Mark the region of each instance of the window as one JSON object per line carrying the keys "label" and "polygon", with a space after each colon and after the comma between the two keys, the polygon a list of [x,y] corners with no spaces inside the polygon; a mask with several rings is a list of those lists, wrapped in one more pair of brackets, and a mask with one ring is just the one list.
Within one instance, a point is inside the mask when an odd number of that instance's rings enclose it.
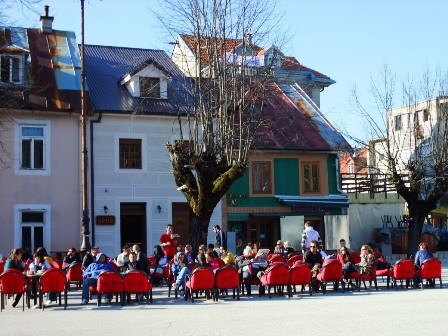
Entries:
{"label": "window", "polygon": [[141,139],[119,139],[119,169],[142,169],[142,150]]}
{"label": "window", "polygon": [[354,168],[354,164],[355,163],[351,162],[349,163],[348,164],[348,172],[349,174],[353,174],[355,173]]}
{"label": "window", "polygon": [[319,162],[302,162],[302,185],[303,193],[315,193],[320,192],[319,173]]}
{"label": "window", "polygon": [[425,122],[429,120],[429,113],[428,109],[424,109],[426,110],[423,110],[423,121]]}
{"label": "window", "polygon": [[252,192],[255,194],[268,194],[272,193],[271,180],[271,162],[264,162],[258,161],[260,162],[252,162]]}
{"label": "window", "polygon": [[25,170],[29,169],[34,170],[39,170],[45,168],[44,164],[45,138],[45,126],[33,125],[21,125],[20,130],[20,148],[21,152],[20,159],[20,169]]}
{"label": "window", "polygon": [[401,130],[402,126],[401,115],[398,115],[394,117],[395,125],[395,131],[397,131]]}
{"label": "window", "polygon": [[160,78],[144,77],[140,77],[140,96],[142,97],[159,98],[161,97],[160,92]]}
{"label": "window", "polygon": [[414,115],[414,127],[419,125],[420,121],[419,123],[420,120],[419,115],[421,112],[422,111],[416,111]]}
{"label": "window", "polygon": [[45,212],[41,210],[42,211],[36,211],[22,211],[20,215],[21,237],[21,245],[25,252],[25,254],[29,254],[32,255],[36,248],[41,246],[45,246],[44,241],[45,217]]}
{"label": "window", "polygon": [[1,72],[0,81],[8,83],[21,83],[21,60],[20,56],[16,56],[2,55],[0,59]]}

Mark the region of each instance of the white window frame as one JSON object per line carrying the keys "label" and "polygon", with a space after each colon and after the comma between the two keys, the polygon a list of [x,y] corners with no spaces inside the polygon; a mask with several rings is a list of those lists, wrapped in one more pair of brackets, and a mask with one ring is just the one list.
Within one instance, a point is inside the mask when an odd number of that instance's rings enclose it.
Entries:
{"label": "white window frame", "polygon": [[[51,249],[51,204],[15,204],[14,207],[14,247],[22,247],[22,226],[43,226],[43,245],[49,252]],[[44,212],[44,223],[32,223],[22,224],[22,212]]]}
{"label": "white window frame", "polygon": [[23,82],[23,69],[24,57],[20,55],[14,55],[2,54],[0,58],[0,68],[2,68],[2,63],[4,58],[9,58],[10,60],[14,59],[18,59],[19,61],[19,67],[18,71],[19,79],[18,81],[13,81],[12,78],[13,71],[12,70],[13,63],[14,62],[10,61],[9,68],[9,81],[6,83],[15,84],[22,84]]}
{"label": "white window frame", "polygon": [[[15,174],[18,175],[38,175],[49,176],[51,173],[51,165],[50,161],[51,153],[50,149],[51,129],[51,121],[35,120],[16,120],[15,127],[15,160],[14,158]],[[43,127],[44,131],[43,142],[43,152],[44,150],[43,159],[43,169],[34,169],[32,168],[28,169],[24,169],[21,167],[22,153],[22,127],[29,127],[27,126],[36,127]]]}

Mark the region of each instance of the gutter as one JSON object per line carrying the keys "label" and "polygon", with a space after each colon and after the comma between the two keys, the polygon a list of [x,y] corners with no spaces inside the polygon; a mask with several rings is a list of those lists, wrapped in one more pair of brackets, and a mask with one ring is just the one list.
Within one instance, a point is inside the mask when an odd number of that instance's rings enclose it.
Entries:
{"label": "gutter", "polygon": [[90,120],[90,154],[91,152],[90,159],[90,181],[91,185],[90,192],[90,197],[91,197],[90,201],[91,217],[90,215],[91,221],[91,233],[92,241],[91,246],[95,246],[95,235],[94,212],[94,184],[94,162],[93,139],[93,127],[95,123],[101,123],[102,116],[102,112],[99,112],[98,119],[94,120]]}

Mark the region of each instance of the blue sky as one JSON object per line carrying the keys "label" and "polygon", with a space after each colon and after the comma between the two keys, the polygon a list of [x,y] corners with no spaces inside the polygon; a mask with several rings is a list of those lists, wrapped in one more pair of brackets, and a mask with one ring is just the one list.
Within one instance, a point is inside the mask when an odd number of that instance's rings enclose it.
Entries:
{"label": "blue sky", "polygon": [[[323,73],[337,82],[321,93],[321,109],[327,117],[335,126],[360,138],[368,137],[363,120],[354,113],[349,103],[352,88],[356,85],[363,103],[368,107],[371,102],[369,88],[370,77],[375,77],[385,63],[397,73],[398,80],[403,79],[409,74],[417,76],[426,68],[433,70],[439,68],[445,72],[448,68],[448,54],[446,14],[448,10],[448,1],[444,0],[279,0],[277,8],[285,10],[285,17],[282,21],[283,28],[291,34],[291,38],[283,50],[306,66]],[[156,4],[156,0],[85,0],[85,43],[92,44],[160,49],[170,52],[172,41],[163,37],[150,11],[151,7]],[[43,5],[50,5],[50,15],[55,17],[53,24],[54,29],[75,31],[79,42],[81,41],[80,26],[80,0],[45,0],[37,7],[39,14],[15,9],[8,12],[14,26],[31,27],[40,27],[39,17],[43,12]]]}

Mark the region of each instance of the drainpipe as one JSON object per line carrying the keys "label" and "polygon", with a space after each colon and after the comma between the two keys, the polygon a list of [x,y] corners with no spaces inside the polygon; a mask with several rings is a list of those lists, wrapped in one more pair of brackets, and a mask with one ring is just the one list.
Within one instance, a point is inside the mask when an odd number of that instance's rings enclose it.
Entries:
{"label": "drainpipe", "polygon": [[338,158],[337,156],[335,160],[336,164],[336,190],[341,193],[343,193],[343,192],[340,185],[340,163]]}
{"label": "drainpipe", "polygon": [[94,210],[94,193],[94,184],[95,186],[94,179],[94,167],[93,134],[93,127],[95,123],[101,123],[102,116],[102,112],[99,112],[99,115],[97,120],[90,120],[90,154],[91,152],[90,159],[90,168],[91,176],[90,174],[91,189],[90,187],[91,193],[90,192],[91,202],[91,212],[92,224],[91,228],[92,246],[95,246],[95,233]]}

